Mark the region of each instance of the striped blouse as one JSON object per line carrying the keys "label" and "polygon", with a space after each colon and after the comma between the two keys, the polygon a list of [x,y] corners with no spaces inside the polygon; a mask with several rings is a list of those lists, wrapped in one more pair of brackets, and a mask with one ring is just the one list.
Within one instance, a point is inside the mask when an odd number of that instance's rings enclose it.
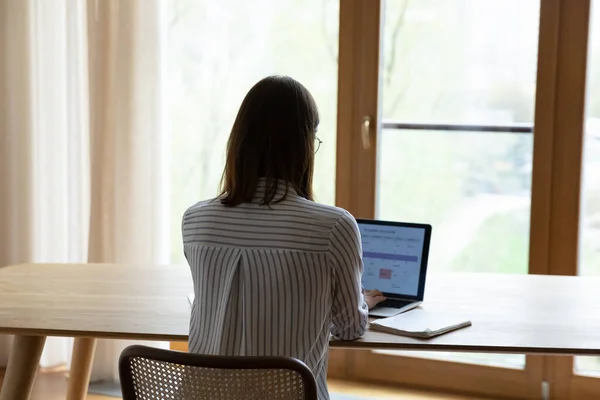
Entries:
{"label": "striped blouse", "polygon": [[[261,181],[254,200],[236,207],[225,207],[217,199],[200,202],[185,211],[182,224],[184,251],[192,272],[195,295],[190,325],[189,352],[214,355],[289,356],[302,360],[310,367],[317,381],[320,400],[329,399],[326,381],[329,339],[331,334],[342,339],[351,340],[362,336],[366,330],[368,311],[361,289],[362,260],[360,234],[355,220],[351,214],[342,209],[313,202],[300,197],[291,188],[285,201],[267,206],[258,205],[266,185]],[[284,193],[284,187],[281,183],[277,189],[276,200]]]}

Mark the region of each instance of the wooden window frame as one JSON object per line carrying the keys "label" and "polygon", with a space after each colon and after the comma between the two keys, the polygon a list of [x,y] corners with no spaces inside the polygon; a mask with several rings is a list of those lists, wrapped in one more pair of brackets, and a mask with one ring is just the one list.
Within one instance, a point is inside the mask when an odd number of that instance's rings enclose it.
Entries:
{"label": "wooden window frame", "polygon": [[[577,275],[581,163],[590,0],[540,0],[540,16],[533,166],[532,181],[529,274]],[[336,204],[361,218],[375,217],[376,198],[377,136],[381,126],[379,73],[381,41],[382,0],[340,0],[340,27]],[[351,379],[425,386],[429,388],[476,393],[480,395],[526,398],[541,398],[542,382],[548,383],[553,398],[584,398],[591,393],[598,393],[600,380],[575,375],[573,371],[573,357],[555,357],[527,356],[525,370],[517,370],[393,356],[376,355],[368,351],[334,350],[330,366],[333,376]],[[361,133],[361,124],[364,116],[377,117],[370,133],[371,148],[365,150]]]}
{"label": "wooden window frame", "polygon": [[[376,138],[377,124],[381,119],[378,114],[379,94],[379,81],[378,77],[380,52],[378,34],[381,6],[380,0],[340,0],[338,75],[338,101],[336,155],[336,205],[349,210],[356,218],[373,218],[376,186]],[[328,376],[333,378],[358,380],[354,371],[356,351],[344,349],[330,349]],[[370,125],[370,149],[364,150],[362,139],[363,118],[367,116],[377,122]],[[362,196],[356,196],[356,187],[361,187]]]}
{"label": "wooden window frame", "polygon": [[[534,146],[534,153],[541,156],[534,163],[538,162],[538,180],[544,184],[537,185],[538,190],[535,194],[539,206],[536,215],[532,214],[532,226],[542,226],[546,235],[531,243],[530,258],[538,263],[534,266],[536,273],[559,275],[577,275],[579,259],[579,234],[583,141],[585,122],[586,79],[591,0],[544,0],[549,15],[547,27],[552,34],[547,36],[553,39],[546,50],[549,54],[544,77],[538,76],[538,80],[544,79],[545,99],[539,92],[537,101],[543,104],[536,116],[536,127],[544,127],[543,133],[550,138]],[[549,384],[551,398],[564,399],[586,399],[598,397],[600,390],[600,379],[578,375],[574,372],[574,357],[546,357],[544,361],[544,378]]]}
{"label": "wooden window frame", "polygon": [[[382,0],[341,0],[340,12],[339,76],[336,204],[345,208],[358,218],[374,218],[376,201],[377,151],[377,138],[381,125],[381,88],[379,76],[381,60],[381,42]],[[500,395],[524,398],[539,396],[543,366],[542,357],[528,357],[526,368],[522,370],[500,368],[425,359],[387,355],[362,350],[336,350],[334,357],[340,361],[330,363],[336,373],[332,376],[355,380],[426,387],[431,389],[466,392],[489,395]],[[376,118],[370,132],[370,148],[363,147],[362,122],[365,116]]]}

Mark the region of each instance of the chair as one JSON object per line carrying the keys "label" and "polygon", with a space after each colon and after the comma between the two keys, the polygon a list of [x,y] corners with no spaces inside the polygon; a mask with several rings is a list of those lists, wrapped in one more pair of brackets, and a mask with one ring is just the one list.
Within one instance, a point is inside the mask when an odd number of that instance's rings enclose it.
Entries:
{"label": "chair", "polygon": [[206,356],[135,345],[126,348],[120,356],[119,371],[123,400],[294,400],[317,400],[316,382],[310,369],[302,362],[293,358],[279,357]]}

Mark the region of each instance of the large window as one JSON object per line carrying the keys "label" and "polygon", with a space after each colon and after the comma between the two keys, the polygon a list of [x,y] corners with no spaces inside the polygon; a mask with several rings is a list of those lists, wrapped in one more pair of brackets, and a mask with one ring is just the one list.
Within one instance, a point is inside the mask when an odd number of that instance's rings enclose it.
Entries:
{"label": "large window", "polygon": [[[487,272],[527,273],[527,261],[532,150],[532,128],[536,81],[539,1],[492,1],[464,0],[445,2],[422,0],[391,0],[386,2],[383,43],[383,130],[379,138],[377,216],[381,218],[429,222],[435,226],[431,263],[433,270]],[[509,238],[508,246],[497,247],[498,238]]]}
{"label": "large window", "polygon": [[[366,44],[350,50],[340,47],[340,59],[357,54],[367,56],[359,66],[362,82],[354,82],[355,101],[350,134],[341,131],[337,134],[352,142],[350,154],[337,154],[342,166],[355,161],[350,190],[342,190],[344,202],[362,217],[431,223],[433,227],[429,273],[575,274],[574,250],[575,192],[573,182],[577,182],[578,136],[583,90],[587,9],[584,1],[575,3],[568,0],[489,1],[459,0],[447,1],[376,0],[355,8],[358,15],[342,19],[342,26],[351,25]],[[490,396],[533,398],[540,397],[543,379],[550,382],[551,391],[562,390],[556,380],[568,379],[569,369],[559,362],[572,359],[521,355],[421,354],[365,351],[355,356],[354,376],[375,380],[473,392]],[[377,131],[359,123],[377,118]],[[370,135],[375,135],[376,146],[368,146]],[[340,87],[349,90],[341,78]],[[373,48],[381,50],[373,58]],[[568,241],[558,239],[568,233]]]}
{"label": "large window", "polygon": [[163,2],[164,47],[163,86],[165,124],[171,139],[171,190],[172,262],[182,262],[180,219],[186,208],[195,202],[213,197],[217,194],[224,162],[226,141],[241,101],[252,85],[265,76],[276,74],[289,75],[303,83],[314,96],[320,111],[319,136],[323,143],[316,156],[315,181],[315,193],[318,200],[333,205],[335,190],[335,171],[339,6],[338,0],[259,0],[255,1],[167,0]]}
{"label": "large window", "polygon": [[[437,1],[433,0],[388,0],[384,12],[382,75],[382,101],[383,129],[379,136],[376,217],[383,219],[430,223],[434,226],[429,266],[432,272],[527,273],[533,142],[532,130],[535,100],[539,10],[539,0],[486,1],[474,0]],[[522,368],[525,356],[446,355],[446,359]]]}

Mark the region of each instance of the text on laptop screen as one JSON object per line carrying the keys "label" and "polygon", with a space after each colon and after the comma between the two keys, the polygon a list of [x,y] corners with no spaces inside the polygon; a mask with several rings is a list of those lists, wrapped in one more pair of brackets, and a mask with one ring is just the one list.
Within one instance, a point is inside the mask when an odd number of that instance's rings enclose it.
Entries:
{"label": "text on laptop screen", "polygon": [[359,223],[359,229],[361,234],[363,255],[364,269],[362,280],[363,287],[368,290],[377,289],[385,293],[413,296],[418,295],[421,260],[422,256],[425,237],[425,229],[417,227],[410,227],[379,225],[364,223]]}

